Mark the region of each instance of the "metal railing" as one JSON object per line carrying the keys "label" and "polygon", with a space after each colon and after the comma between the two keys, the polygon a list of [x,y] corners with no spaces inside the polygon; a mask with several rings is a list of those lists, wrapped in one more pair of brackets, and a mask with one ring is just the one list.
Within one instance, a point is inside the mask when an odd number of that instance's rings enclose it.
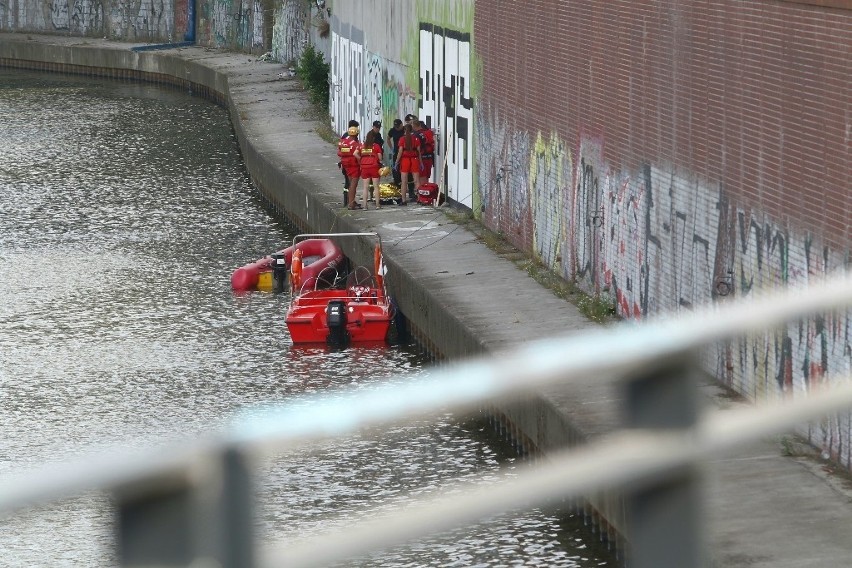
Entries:
{"label": "metal railing", "polygon": [[[0,513],[94,489],[110,492],[117,501],[119,558],[123,566],[211,566],[251,568],[255,566],[322,566],[428,534],[468,524],[496,514],[605,490],[617,490],[626,495],[628,555],[632,568],[698,567],[704,565],[696,465],[720,451],[852,406],[852,381],[833,377],[834,386],[788,402],[699,414],[696,350],[713,342],[770,328],[800,318],[852,305],[852,277],[842,275],[802,290],[784,290],[746,301],[727,302],[680,317],[630,324],[527,344],[513,352],[436,369],[429,377],[365,391],[325,393],[306,405],[280,406],[262,416],[240,416],[229,430],[211,438],[135,454],[108,452],[7,479],[0,486]],[[625,429],[593,445],[547,455],[545,460],[516,469],[512,478],[493,485],[469,487],[449,498],[438,497],[397,513],[378,517],[346,531],[284,543],[256,543],[252,528],[252,472],[258,461],[320,440],[450,410],[458,414],[473,412],[482,405],[589,377],[620,383],[625,390]]]}

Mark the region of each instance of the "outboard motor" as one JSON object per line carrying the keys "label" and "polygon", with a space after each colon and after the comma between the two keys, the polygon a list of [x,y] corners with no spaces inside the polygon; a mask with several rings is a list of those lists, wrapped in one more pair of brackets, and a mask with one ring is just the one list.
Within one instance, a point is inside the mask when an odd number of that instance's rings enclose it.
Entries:
{"label": "outboard motor", "polygon": [[289,269],[286,263],[286,258],[284,253],[281,252],[271,253],[272,261],[271,263],[273,279],[273,288],[275,292],[283,292],[285,288],[285,284],[288,274]]}
{"label": "outboard motor", "polygon": [[342,300],[332,300],[327,303],[326,311],[327,325],[329,332],[327,338],[327,342],[332,345],[341,346],[345,345],[349,340],[349,336],[346,327],[347,323],[346,302]]}

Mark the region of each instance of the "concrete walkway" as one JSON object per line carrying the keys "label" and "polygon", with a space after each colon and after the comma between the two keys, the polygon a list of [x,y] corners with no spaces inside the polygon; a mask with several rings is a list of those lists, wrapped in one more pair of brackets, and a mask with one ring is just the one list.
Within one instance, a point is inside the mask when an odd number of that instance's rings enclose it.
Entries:
{"label": "concrete walkway", "polygon": [[[490,249],[473,231],[447,217],[446,210],[414,205],[352,212],[342,208],[342,187],[334,146],[320,138],[300,85],[278,64],[258,61],[254,56],[219,52],[196,47],[158,51],[130,52],[131,45],[95,39],[0,33],[0,65],[20,64],[43,69],[91,69],[116,76],[124,69],[139,71],[149,80],[178,78],[224,94],[248,169],[259,189],[303,230],[317,232],[378,231],[383,239],[393,292],[426,347],[450,359],[503,350],[521,342],[568,333],[578,333],[595,326],[578,309],[534,281],[514,263],[518,255],[507,249],[502,255]],[[828,474],[816,457],[784,457],[780,442],[770,440],[742,449],[725,459],[713,459],[707,466],[708,539],[715,565],[724,567],[829,568],[852,566],[852,496],[843,480]],[[556,389],[500,410],[513,432],[543,450],[596,439],[613,431],[619,424],[617,391],[589,380],[586,384]],[[620,525],[622,506],[617,497],[593,499],[592,506],[616,527]],[[734,404],[719,387],[706,386],[708,404],[718,406]],[[370,254],[366,251],[347,251],[356,256]]]}

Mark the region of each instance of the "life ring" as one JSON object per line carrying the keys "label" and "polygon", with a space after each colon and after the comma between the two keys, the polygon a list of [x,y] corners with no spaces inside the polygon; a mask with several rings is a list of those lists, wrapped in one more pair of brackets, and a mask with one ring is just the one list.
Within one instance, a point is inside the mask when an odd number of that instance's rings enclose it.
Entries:
{"label": "life ring", "polygon": [[298,249],[293,252],[290,271],[291,290],[298,291],[301,283],[302,269],[302,251]]}

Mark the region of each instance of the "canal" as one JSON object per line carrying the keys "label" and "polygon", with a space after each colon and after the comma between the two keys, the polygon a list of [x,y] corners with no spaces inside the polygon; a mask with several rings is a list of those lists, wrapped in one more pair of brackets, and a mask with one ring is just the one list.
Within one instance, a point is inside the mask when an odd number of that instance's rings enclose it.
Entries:
{"label": "canal", "polygon": [[[268,213],[248,179],[224,109],[178,91],[132,82],[105,81],[0,69],[0,446],[0,477],[73,458],[90,449],[115,446],[143,448],[191,438],[222,428],[236,412],[341,387],[365,387],[380,380],[398,380],[428,372],[428,360],[415,345],[336,351],[291,346],[283,321],[287,294],[232,294],[228,281],[232,270],[290,242],[293,232]],[[408,423],[382,436],[356,436],[271,462],[258,473],[257,533],[262,540],[294,538],[356,521],[377,508],[390,510],[407,500],[440,492],[456,479],[483,483],[513,469],[519,460],[481,424],[447,415],[437,421]],[[536,509],[431,538],[356,562],[360,566],[616,566],[615,561],[575,517]],[[111,504],[104,496],[88,494],[0,519],[0,566],[114,566]]]}

